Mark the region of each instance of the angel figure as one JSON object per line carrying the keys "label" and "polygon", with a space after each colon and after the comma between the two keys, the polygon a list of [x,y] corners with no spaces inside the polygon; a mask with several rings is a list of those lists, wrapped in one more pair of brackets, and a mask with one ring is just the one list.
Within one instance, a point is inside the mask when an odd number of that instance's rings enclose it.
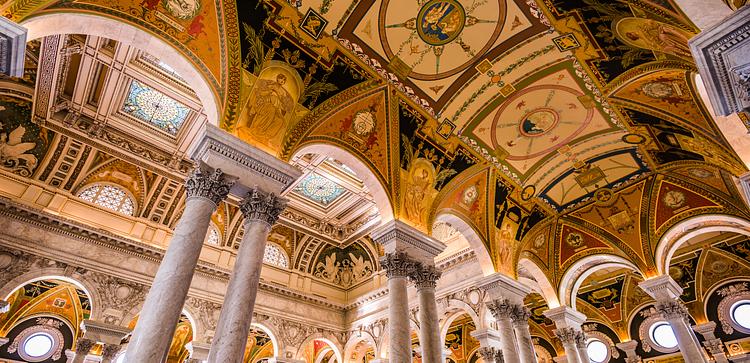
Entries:
{"label": "angel figure", "polygon": [[337,268],[336,253],[334,252],[325,257],[325,263],[319,261],[315,269],[316,271],[315,276],[332,282],[335,278]]}
{"label": "angel figure", "polygon": [[350,252],[349,257],[352,262],[353,266],[353,273],[355,280],[359,280],[371,274],[373,270],[372,265],[370,261],[365,261],[363,256],[356,257],[354,254]]}
{"label": "angel figure", "polygon": [[[0,164],[15,171],[20,170],[22,174],[28,176],[37,163],[37,159],[34,155],[26,153],[35,148],[37,144],[30,142],[23,142],[22,139],[26,131],[25,127],[20,125],[8,134],[4,132],[0,134]],[[4,124],[0,123],[0,129],[4,128]]]}

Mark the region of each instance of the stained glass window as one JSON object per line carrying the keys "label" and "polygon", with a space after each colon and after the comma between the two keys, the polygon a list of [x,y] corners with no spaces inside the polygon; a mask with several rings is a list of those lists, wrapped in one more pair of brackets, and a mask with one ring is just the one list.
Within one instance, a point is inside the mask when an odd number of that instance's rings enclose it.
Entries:
{"label": "stained glass window", "polygon": [[344,193],[345,189],[336,183],[327,178],[314,173],[310,173],[299,183],[295,189],[295,191],[312,200],[326,206],[335,200]]}
{"label": "stained glass window", "polygon": [[97,184],[89,187],[81,191],[78,195],[78,197],[84,200],[95,204],[114,211],[129,215],[133,215],[135,206],[133,201],[123,189],[110,185],[101,185]]}
{"label": "stained glass window", "polygon": [[179,129],[186,119],[189,112],[189,108],[168,96],[138,81],[134,80],[130,84],[130,89],[122,109],[125,113],[154,126],[172,135],[176,135]]}
{"label": "stained glass window", "polygon": [[220,240],[220,236],[218,231],[216,228],[212,226],[209,230],[206,241],[209,244],[215,245],[219,245]]}
{"label": "stained glass window", "polygon": [[269,264],[277,266],[283,268],[288,268],[288,258],[286,254],[280,246],[271,243],[267,243],[264,253],[263,262]]}

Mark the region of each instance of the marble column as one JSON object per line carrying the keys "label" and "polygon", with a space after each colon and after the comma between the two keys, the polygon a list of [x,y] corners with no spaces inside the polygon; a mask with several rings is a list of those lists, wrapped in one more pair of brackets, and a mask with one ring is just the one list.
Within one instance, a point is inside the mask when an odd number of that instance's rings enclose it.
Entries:
{"label": "marble column", "polygon": [[258,288],[267,238],[271,228],[276,222],[280,214],[286,206],[286,200],[279,198],[272,193],[266,193],[254,187],[248,194],[239,206],[244,216],[244,234],[238,252],[232,275],[231,276],[208,358],[208,363],[241,363],[244,355]]}
{"label": "marble column", "polygon": [[409,305],[407,291],[408,276],[415,269],[416,263],[409,258],[405,252],[393,252],[385,255],[380,261],[381,265],[386,271],[388,280],[389,314],[388,326],[389,328],[389,361],[403,363],[411,362],[412,356],[410,330]]}
{"label": "marble column", "polygon": [[72,363],[83,363],[86,357],[89,353],[91,349],[95,346],[97,342],[93,340],[85,338],[79,338],[76,344],[75,356],[72,361]]}
{"label": "marble column", "polygon": [[497,362],[503,362],[504,358],[502,352],[499,333],[493,329],[477,329],[471,332],[471,336],[479,342],[480,346],[479,354],[482,355],[484,362],[488,363]]}
{"label": "marble column", "polygon": [[578,331],[576,338],[576,345],[579,355],[579,357],[582,363],[589,363],[590,359],[588,355],[586,339],[585,332],[583,331]]}
{"label": "marble column", "polygon": [[728,363],[729,361],[724,349],[724,345],[721,339],[720,339],[715,336],[716,322],[708,322],[703,324],[693,326],[694,331],[701,334],[704,338],[703,344],[713,358],[716,363]]}
{"label": "marble column", "polygon": [[160,362],[166,356],[188,292],[210,221],[211,216],[217,206],[228,194],[233,183],[228,180],[220,169],[206,173],[198,166],[186,180],[187,197],[183,214],[175,228],[173,236],[157,272],[145,301],[125,355],[125,362],[131,363],[148,362]]}
{"label": "marble column", "polygon": [[444,363],[443,352],[443,343],[441,342],[439,322],[435,294],[436,282],[442,274],[436,270],[434,266],[421,264],[415,268],[410,277],[414,282],[417,289],[417,293],[419,302],[419,308],[418,317],[420,325],[420,340],[422,351],[422,362],[427,363]]}
{"label": "marble column", "polygon": [[620,350],[624,351],[626,355],[625,359],[626,363],[638,363],[642,362],[641,357],[636,353],[636,349],[639,343],[634,340],[618,343],[616,345]]}
{"label": "marble column", "polygon": [[640,283],[638,286],[656,300],[655,308],[672,327],[678,342],[679,350],[686,362],[697,363],[705,363],[709,362],[694,333],[689,324],[688,313],[682,302],[678,300],[683,290],[668,274],[654,278],[648,279]]}
{"label": "marble column", "polygon": [[504,359],[506,363],[517,363],[521,362],[518,351],[512,319],[515,311],[515,305],[511,303],[508,299],[491,300],[487,305],[490,311],[497,322],[501,345]]}
{"label": "marble column", "polygon": [[102,363],[113,363],[115,358],[116,358],[121,349],[121,344],[104,344],[102,352]]}
{"label": "marble column", "polygon": [[531,315],[530,310],[523,305],[516,305],[512,317],[512,322],[516,337],[518,342],[520,361],[526,363],[536,363],[537,361],[529,326],[529,319]]}
{"label": "marble column", "polygon": [[563,328],[559,328],[554,331],[556,336],[561,342],[563,346],[568,363],[589,363],[587,362],[581,362],[579,353],[576,342],[579,332],[575,328],[571,327],[565,327]]}
{"label": "marble column", "polygon": [[[393,363],[406,363],[411,362],[412,355],[410,334],[409,306],[407,292],[407,276],[411,274],[419,264],[423,266],[434,266],[434,258],[445,249],[445,245],[422,232],[400,221],[394,220],[379,227],[371,233],[372,238],[383,247],[385,255],[381,260],[381,265],[385,270],[388,278],[389,300],[389,351],[388,360]],[[419,298],[429,299],[427,294]],[[421,341],[422,346],[427,342]],[[442,349],[441,343],[438,349]]]}

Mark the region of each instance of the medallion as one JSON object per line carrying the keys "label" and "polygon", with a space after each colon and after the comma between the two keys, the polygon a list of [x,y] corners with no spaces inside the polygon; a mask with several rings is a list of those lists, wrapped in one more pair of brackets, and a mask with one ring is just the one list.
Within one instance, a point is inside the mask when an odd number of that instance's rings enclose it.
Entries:
{"label": "medallion", "polygon": [[458,1],[452,0],[430,0],[420,10],[417,17],[417,31],[420,38],[426,43],[433,46],[438,46],[446,44],[457,38],[460,34],[464,27],[466,19],[466,14],[464,9]]}

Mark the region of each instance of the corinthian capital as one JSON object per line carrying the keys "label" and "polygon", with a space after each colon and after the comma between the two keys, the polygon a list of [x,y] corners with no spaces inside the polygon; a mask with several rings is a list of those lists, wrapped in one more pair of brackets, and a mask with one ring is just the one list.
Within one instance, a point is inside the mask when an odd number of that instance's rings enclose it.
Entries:
{"label": "corinthian capital", "polygon": [[511,303],[508,299],[499,299],[488,302],[487,306],[490,311],[495,319],[513,319],[516,307],[516,305]]}
{"label": "corinthian capital", "polygon": [[111,360],[115,358],[120,351],[122,347],[118,344],[105,344],[102,351],[102,357],[105,359]]}
{"label": "corinthian capital", "polygon": [[77,341],[76,346],[76,351],[75,349],[76,354],[80,354],[83,355],[88,354],[91,349],[96,345],[96,341],[89,339],[85,338],[81,338]]}
{"label": "corinthian capital", "polygon": [[665,301],[657,302],[656,308],[662,315],[666,319],[676,319],[678,318],[687,319],[688,315],[687,309],[685,307],[682,303],[676,300],[669,300]]}
{"label": "corinthian capital", "polygon": [[419,264],[415,268],[409,278],[416,284],[417,289],[426,288],[436,288],[436,282],[441,276],[441,272],[437,271],[436,267],[429,265],[425,265]]}
{"label": "corinthian capital", "polygon": [[480,347],[477,351],[477,352],[482,358],[484,362],[494,362],[496,354],[498,350],[496,348],[492,347]]}
{"label": "corinthian capital", "polygon": [[387,277],[408,277],[417,266],[417,263],[409,258],[407,254],[403,252],[395,252],[391,253],[388,253],[380,259],[381,266],[386,270]]}
{"label": "corinthian capital", "polygon": [[575,329],[571,327],[567,327],[565,328],[555,329],[554,333],[560,341],[564,344],[576,344],[577,337],[579,332]]}
{"label": "corinthian capital", "polygon": [[287,200],[278,197],[272,193],[264,193],[256,187],[252,189],[243,200],[240,205],[240,209],[245,218],[245,222],[252,221],[260,221],[272,226],[276,223],[280,214],[286,207]]}
{"label": "corinthian capital", "polygon": [[217,205],[226,198],[234,182],[226,178],[221,170],[217,169],[207,175],[200,167],[196,167],[186,180],[185,184],[188,199],[193,198],[202,198],[207,199]]}
{"label": "corinthian capital", "polygon": [[580,349],[583,349],[587,347],[586,342],[586,337],[584,332],[582,331],[578,331],[575,337],[576,347]]}
{"label": "corinthian capital", "polygon": [[531,312],[526,306],[520,305],[516,305],[511,316],[514,324],[528,324],[528,320],[531,316]]}

